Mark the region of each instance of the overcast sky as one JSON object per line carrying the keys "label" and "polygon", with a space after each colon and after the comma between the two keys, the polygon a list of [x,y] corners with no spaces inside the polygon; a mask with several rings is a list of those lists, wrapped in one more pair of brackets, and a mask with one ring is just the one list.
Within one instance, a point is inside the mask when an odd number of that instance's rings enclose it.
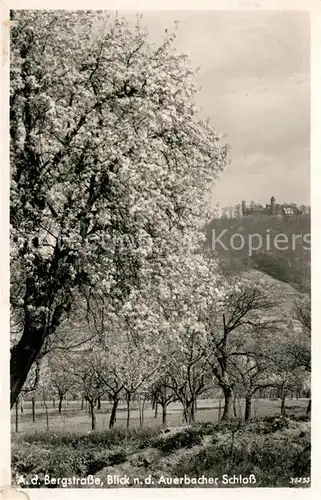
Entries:
{"label": "overcast sky", "polygon": [[[151,41],[160,42],[166,28],[172,29],[175,20],[179,21],[176,43],[177,49],[188,54],[193,64],[201,67],[196,80],[202,87],[197,97],[197,103],[203,114],[209,116],[215,128],[226,135],[226,140],[231,146],[231,163],[227,166],[211,196],[212,205],[219,202],[221,206],[233,205],[241,200],[267,202],[273,194],[280,203],[284,201],[310,204],[309,158],[310,152],[309,68],[310,50],[309,14],[305,12],[251,11],[180,11],[151,11],[143,13],[143,24],[149,28]],[[126,13],[125,18],[136,15]]]}

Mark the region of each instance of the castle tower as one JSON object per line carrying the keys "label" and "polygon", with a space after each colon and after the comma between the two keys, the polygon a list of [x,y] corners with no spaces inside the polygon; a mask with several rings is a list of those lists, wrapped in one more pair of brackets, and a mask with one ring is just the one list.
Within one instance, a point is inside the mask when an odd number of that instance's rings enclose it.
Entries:
{"label": "castle tower", "polygon": [[271,201],[270,209],[271,211],[271,215],[275,215],[276,213],[276,201],[274,196],[272,196],[270,201]]}

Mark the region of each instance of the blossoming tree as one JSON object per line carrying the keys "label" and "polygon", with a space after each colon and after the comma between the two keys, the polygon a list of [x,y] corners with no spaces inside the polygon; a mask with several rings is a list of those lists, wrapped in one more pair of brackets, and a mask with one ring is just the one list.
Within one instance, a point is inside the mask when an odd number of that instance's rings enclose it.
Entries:
{"label": "blossoming tree", "polygon": [[31,367],[37,358],[46,339],[54,334],[74,303],[77,292],[84,293],[89,304],[95,294],[104,296],[110,308],[117,310],[135,288],[143,288],[152,280],[165,281],[168,263],[178,251],[198,245],[198,217],[204,214],[204,202],[207,189],[226,163],[227,149],[209,123],[199,118],[194,103],[195,86],[187,58],[176,52],[173,45],[174,35],[166,34],[163,42],[158,48],[148,42],[148,35],[139,23],[131,28],[122,18],[109,19],[106,14],[97,12],[41,11],[21,11],[13,13],[15,22],[11,32],[11,85],[10,89],[11,151],[11,232],[12,306],[21,324],[19,336],[11,351],[11,405],[15,402]]}

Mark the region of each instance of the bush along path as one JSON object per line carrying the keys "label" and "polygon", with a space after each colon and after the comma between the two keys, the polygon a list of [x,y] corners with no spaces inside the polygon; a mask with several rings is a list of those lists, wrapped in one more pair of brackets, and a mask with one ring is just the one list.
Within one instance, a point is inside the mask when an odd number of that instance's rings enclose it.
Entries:
{"label": "bush along path", "polygon": [[[154,429],[123,430],[119,429],[103,433],[93,433],[86,436],[80,435],[59,436],[55,435],[26,435],[17,443],[13,442],[12,462],[13,482],[15,485],[21,476],[29,478],[38,473],[39,479],[38,487],[44,486],[44,475],[56,478],[81,477],[92,475],[105,487],[229,487],[237,486],[266,487],[308,486],[310,473],[310,421],[297,421],[283,417],[272,417],[259,421],[251,421],[247,423],[232,422],[224,424],[200,424],[162,431]],[[218,478],[211,485],[206,478]],[[299,477],[300,484],[292,482]]]}

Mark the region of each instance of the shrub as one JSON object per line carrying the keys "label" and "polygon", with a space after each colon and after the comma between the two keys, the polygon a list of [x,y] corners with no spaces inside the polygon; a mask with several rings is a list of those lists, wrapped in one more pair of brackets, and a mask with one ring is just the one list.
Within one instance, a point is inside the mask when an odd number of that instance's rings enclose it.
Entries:
{"label": "shrub", "polygon": [[97,446],[107,448],[109,449],[127,442],[134,444],[137,443],[142,443],[143,447],[148,445],[152,437],[160,433],[158,428],[143,428],[126,430],[125,428],[116,428],[108,431],[95,431],[84,435],[83,433],[76,433],[60,434],[41,432],[30,434],[25,434],[23,437],[23,442],[31,444],[42,444],[45,446],[52,446],[56,447],[63,446],[73,447],[79,449],[97,448]]}
{"label": "shrub", "polygon": [[96,473],[102,469],[107,466],[112,466],[120,464],[126,461],[127,455],[125,450],[119,449],[120,450],[115,450],[111,452],[107,453],[105,451],[101,452],[92,452],[91,454],[87,454],[85,458],[86,462],[86,475],[92,474],[92,475]]}
{"label": "shrub", "polygon": [[[64,435],[48,434],[19,435],[12,443],[12,469],[14,481],[16,474],[30,477],[35,474],[42,475],[49,474],[55,477],[64,477],[73,476],[84,477],[89,474],[95,474],[105,467],[114,467],[117,471],[117,465],[125,462],[131,453],[144,448],[156,448],[161,451],[150,450],[134,454],[135,467],[150,467],[155,457],[155,466],[163,452],[168,454],[165,459],[170,476],[198,476],[203,474],[215,477],[224,474],[256,474],[256,486],[272,487],[289,486],[289,477],[308,477],[310,473],[310,436],[308,423],[301,424],[283,416],[273,416],[262,420],[243,423],[236,421],[216,424],[206,423],[199,423],[160,435],[158,429],[130,429],[128,433],[124,428],[101,432],[93,432],[87,435],[75,434]],[[183,454],[181,458],[176,455],[173,461],[170,453],[179,449],[190,448],[201,444],[205,435],[212,437],[204,442],[204,446],[193,449],[193,454]],[[151,451],[152,460],[146,459]]]}
{"label": "shrub", "polygon": [[159,427],[151,428],[145,427],[147,428],[143,428],[131,429],[129,437],[129,443],[134,444],[132,445],[137,445],[138,449],[143,449],[152,446],[153,440],[159,435],[161,428]]}
{"label": "shrub", "polygon": [[28,443],[40,444],[56,446],[60,446],[65,445],[69,447],[81,448],[95,447],[98,445],[109,447],[119,444],[124,441],[126,434],[126,430],[121,428],[108,431],[95,431],[84,435],[83,433],[49,434],[44,432],[24,435],[24,441]]}
{"label": "shrub", "polygon": [[202,436],[212,434],[217,431],[220,427],[220,424],[216,424],[209,422],[200,422],[193,424],[193,429],[197,429],[197,432]]}
{"label": "shrub", "polygon": [[189,448],[202,442],[202,437],[201,433],[197,427],[190,427],[174,433],[162,436],[153,440],[152,446],[162,451],[167,453],[181,448]]}
{"label": "shrub", "polygon": [[12,466],[13,476],[20,475],[37,474],[40,476],[46,474],[56,477],[77,476],[85,476],[90,474],[94,474],[106,466],[111,466],[119,464],[125,461],[127,455],[125,450],[117,449],[112,451],[100,450],[90,450],[86,452],[64,446],[47,449],[32,445],[28,447],[24,446],[16,447],[12,450]]}
{"label": "shrub", "polygon": [[305,414],[301,415],[291,414],[291,419],[295,421],[299,421],[308,422],[311,420],[310,415]]}
{"label": "shrub", "polygon": [[226,474],[247,476],[255,473],[256,481],[255,486],[273,487],[278,486],[290,487],[290,477],[308,477],[310,473],[310,448],[308,439],[276,439],[271,436],[264,438],[256,439],[254,435],[250,442],[248,434],[235,438],[234,444],[230,435],[224,442],[214,443],[204,448],[187,460],[185,456],[178,462],[171,473],[176,476],[199,476],[203,474],[214,477]]}
{"label": "shrub", "polygon": [[59,448],[40,448],[34,445],[27,447],[22,445],[19,449],[13,447],[12,454],[12,470],[14,477],[18,474],[26,475],[30,474],[34,475],[36,474],[40,475],[48,474],[56,477],[60,477],[76,475],[84,476],[87,471],[87,456],[72,448],[63,447]]}
{"label": "shrub", "polygon": [[125,461],[129,450],[133,448],[143,448],[148,447],[152,439],[159,433],[158,429],[132,429],[128,430],[121,428],[103,432],[92,432],[86,435],[78,433],[64,434],[47,433],[43,432],[23,435],[23,437],[19,436],[19,442],[12,442],[12,468],[13,476],[19,475],[38,474],[41,478],[45,473],[55,477],[78,476],[85,476],[89,474],[94,474],[106,466],[114,466]]}
{"label": "shrub", "polygon": [[267,431],[268,432],[275,432],[284,428],[289,428],[290,422],[292,421],[288,417],[280,415],[276,415],[278,416],[272,416],[266,417],[266,418],[262,420],[268,424]]}

